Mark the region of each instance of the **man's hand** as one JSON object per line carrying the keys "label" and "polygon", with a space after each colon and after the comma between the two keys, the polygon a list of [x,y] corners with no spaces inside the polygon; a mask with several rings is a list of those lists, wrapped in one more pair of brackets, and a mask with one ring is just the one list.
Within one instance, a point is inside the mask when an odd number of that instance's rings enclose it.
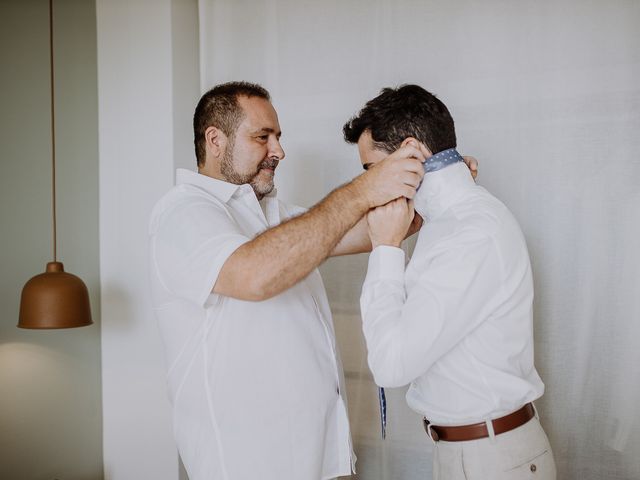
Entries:
{"label": "man's hand", "polygon": [[405,239],[411,236],[417,232],[419,231],[423,224],[423,219],[414,209],[414,216],[411,223],[405,236]]}
{"label": "man's hand", "polygon": [[385,245],[399,247],[406,235],[415,218],[413,202],[404,198],[399,198],[384,205],[371,210],[367,215],[368,230],[373,249],[381,245]]}
{"label": "man's hand", "polygon": [[468,167],[473,178],[475,180],[478,174],[478,162],[476,158],[471,156],[463,156],[464,161]]}
{"label": "man's hand", "polygon": [[406,145],[374,165],[354,181],[359,187],[362,194],[366,199],[370,209],[384,204],[401,197],[409,199],[413,198],[424,174],[423,163],[429,152],[423,146],[417,147],[410,145]]}

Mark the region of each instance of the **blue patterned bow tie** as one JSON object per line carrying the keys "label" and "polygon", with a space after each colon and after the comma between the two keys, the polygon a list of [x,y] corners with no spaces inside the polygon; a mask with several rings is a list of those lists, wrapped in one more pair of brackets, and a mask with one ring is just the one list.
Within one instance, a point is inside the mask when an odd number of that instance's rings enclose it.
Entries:
{"label": "blue patterned bow tie", "polygon": [[424,164],[425,173],[437,171],[459,161],[464,161],[463,158],[455,148],[444,150],[433,155],[426,160]]}

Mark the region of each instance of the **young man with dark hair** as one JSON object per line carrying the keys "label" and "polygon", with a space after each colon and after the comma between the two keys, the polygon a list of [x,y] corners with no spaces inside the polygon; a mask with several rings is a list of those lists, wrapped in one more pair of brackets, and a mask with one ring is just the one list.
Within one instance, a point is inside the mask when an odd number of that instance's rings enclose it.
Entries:
{"label": "young man with dark hair", "polygon": [[151,279],[154,305],[166,347],[169,366],[168,385],[174,413],[174,429],[179,451],[191,480],[322,480],[350,474],[355,458],[352,454],[342,375],[329,306],[317,266],[329,256],[368,251],[371,247],[363,217],[370,209],[398,198],[412,198],[423,176],[424,149],[409,145],[387,156],[377,167],[335,190],[306,212],[277,199],[273,176],[285,154],[279,142],[281,133],[277,115],[264,88],[241,81],[217,86],[203,96],[194,114],[194,139],[199,173],[178,169],[176,186],[157,203],[150,220]]}
{"label": "young man with dark hair", "polygon": [[[402,197],[367,213],[368,229],[373,248],[361,298],[361,308],[370,368],[377,384],[383,387],[399,387],[411,383],[407,396],[408,405],[423,416],[427,434],[435,441],[433,477],[437,480],[477,479],[512,480],[528,478],[555,479],[556,473],[552,451],[532,403],[545,391],[534,365],[532,325],[533,280],[525,239],[515,219],[502,203],[474,182],[457,151],[454,122],[444,103],[417,85],[406,85],[396,89],[386,88],[343,127],[346,141],[357,144],[364,169],[374,172],[388,154],[411,145],[429,150],[423,181],[413,201]],[[399,247],[414,217],[414,208],[424,219],[411,260],[405,268],[405,254]]]}

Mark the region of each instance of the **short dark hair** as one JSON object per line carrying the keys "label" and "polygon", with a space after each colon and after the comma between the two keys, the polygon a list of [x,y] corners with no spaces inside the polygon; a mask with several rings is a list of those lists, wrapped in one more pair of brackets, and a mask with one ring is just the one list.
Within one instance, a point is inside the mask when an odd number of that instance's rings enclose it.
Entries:
{"label": "short dark hair", "polygon": [[357,143],[361,135],[366,131],[370,131],[375,147],[390,153],[398,149],[405,138],[413,137],[428,147],[430,151],[434,154],[444,150],[456,147],[456,137],[453,119],[444,103],[431,93],[416,85],[403,85],[397,88],[384,88],[378,96],[367,102],[357,115],[352,118],[344,125],[343,130],[345,140],[350,143]]}
{"label": "short dark hair", "polygon": [[206,157],[205,138],[205,130],[211,126],[218,128],[228,137],[233,139],[237,128],[243,118],[244,114],[238,100],[239,96],[258,97],[270,100],[270,94],[266,89],[257,84],[241,81],[234,81],[218,85],[204,94],[199,101],[196,107],[193,119],[195,153],[198,166],[203,166]]}

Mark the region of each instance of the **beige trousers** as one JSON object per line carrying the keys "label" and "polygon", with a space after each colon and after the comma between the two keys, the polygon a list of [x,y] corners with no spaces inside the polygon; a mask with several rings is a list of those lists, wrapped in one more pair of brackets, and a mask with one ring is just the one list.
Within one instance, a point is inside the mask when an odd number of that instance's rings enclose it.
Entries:
{"label": "beige trousers", "polygon": [[489,438],[460,442],[437,441],[434,450],[433,470],[434,480],[556,480],[556,469],[552,451],[548,439],[537,418],[535,417],[524,425],[508,432]]}

